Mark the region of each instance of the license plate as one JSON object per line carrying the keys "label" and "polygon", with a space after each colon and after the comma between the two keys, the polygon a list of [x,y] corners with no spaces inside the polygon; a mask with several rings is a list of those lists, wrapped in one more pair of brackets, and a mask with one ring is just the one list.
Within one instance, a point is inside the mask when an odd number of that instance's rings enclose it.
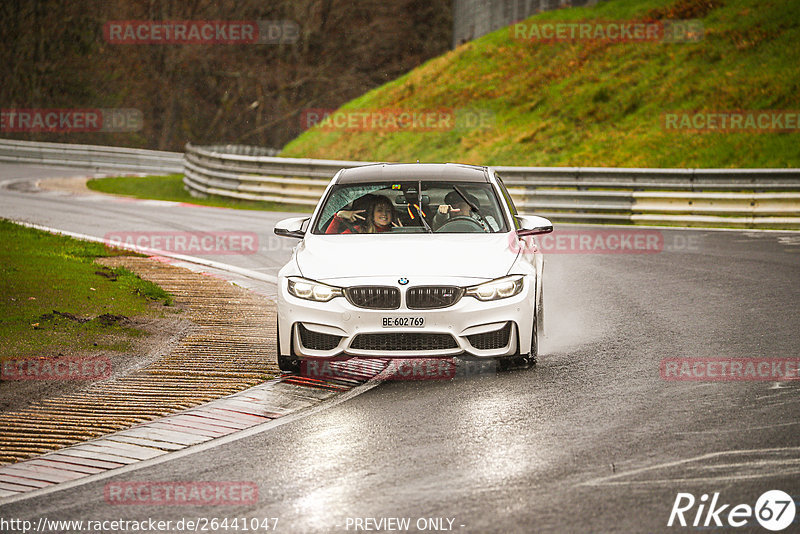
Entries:
{"label": "license plate", "polygon": [[424,317],[382,317],[382,326],[386,328],[393,328],[424,327]]}

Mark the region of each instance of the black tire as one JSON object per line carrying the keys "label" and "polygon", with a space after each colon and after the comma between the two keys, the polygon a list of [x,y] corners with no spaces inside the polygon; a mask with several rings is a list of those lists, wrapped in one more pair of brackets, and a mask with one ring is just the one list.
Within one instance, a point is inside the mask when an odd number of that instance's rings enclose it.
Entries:
{"label": "black tire", "polygon": [[281,371],[299,374],[301,369],[300,361],[294,354],[293,348],[289,349],[292,355],[288,356],[280,354],[280,345],[279,324],[276,328],[277,342],[276,344],[278,355],[277,354],[278,366]]}
{"label": "black tire", "polygon": [[296,374],[300,373],[301,368],[299,359],[295,357],[291,356],[278,355],[278,365],[280,370],[284,372],[294,373]]}
{"label": "black tire", "polygon": [[538,350],[538,340],[536,320],[533,323],[532,343],[530,352],[526,354],[520,354],[519,349],[515,355],[500,357],[496,358],[499,371],[506,371],[512,369],[535,366],[537,360]]}
{"label": "black tire", "polygon": [[[545,324],[543,292],[543,283],[541,283],[539,287],[539,296],[538,294],[536,313],[537,313],[536,322],[537,334],[541,333],[543,336],[545,333]],[[542,277],[543,275],[543,267],[542,269]],[[537,345],[538,348],[538,342]]]}
{"label": "black tire", "polygon": [[530,351],[524,358],[528,366],[535,366],[537,362],[538,354],[538,330],[537,325],[538,321],[538,317],[533,322],[532,338]]}

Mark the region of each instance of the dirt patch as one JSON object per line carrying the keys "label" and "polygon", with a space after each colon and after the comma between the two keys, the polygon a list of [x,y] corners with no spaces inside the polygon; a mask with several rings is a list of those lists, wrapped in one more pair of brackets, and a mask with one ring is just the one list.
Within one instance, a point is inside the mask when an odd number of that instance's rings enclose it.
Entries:
{"label": "dirt patch", "polygon": [[117,280],[117,276],[113,271],[109,270],[105,271],[95,271],[95,274],[106,278],[110,280],[111,281],[115,281]]}
{"label": "dirt patch", "polygon": [[130,323],[130,319],[122,315],[112,314],[103,314],[94,319],[96,321],[104,326],[112,326],[118,324],[125,325]]}
{"label": "dirt patch", "polygon": [[[82,324],[90,321],[92,319],[79,317],[71,313],[67,312],[61,312],[57,310],[53,310],[53,312],[45,314],[39,316],[39,321],[49,321],[53,319],[58,316],[77,323]],[[37,323],[36,329],[42,329],[42,327]]]}
{"label": "dirt patch", "polygon": [[34,329],[40,330],[46,328],[40,323],[53,320],[56,316],[81,324],[87,323],[91,321],[95,321],[103,326],[112,326],[116,325],[131,326],[135,328],[135,321],[123,315],[105,313],[94,318],[84,317],[80,317],[72,313],[53,310],[53,312],[44,314],[38,317],[39,323],[34,323]]}
{"label": "dirt patch", "polygon": [[38,181],[36,185],[41,190],[66,192],[79,194],[83,193],[84,194],[94,193],[93,191],[89,190],[85,183],[92,177],[78,176],[79,177],[55,178],[49,178]]}
{"label": "dirt patch", "polygon": [[[117,315],[105,314],[94,319],[108,326],[124,321],[125,325],[145,332],[142,336],[133,339],[131,349],[121,353],[92,350],[63,352],[50,356],[50,360],[68,357],[75,361],[89,361],[96,358],[109,358],[111,365],[111,378],[121,377],[154,361],[170,352],[183,338],[194,330],[195,326],[191,321],[180,317],[148,318],[129,318]],[[87,390],[94,384],[94,380],[5,380],[0,383],[0,413],[22,409],[39,402],[64,395],[77,394]],[[45,314],[39,319],[44,322],[57,316],[82,323],[91,319],[78,317],[71,313],[54,310],[52,314]],[[42,362],[49,360],[39,358]]]}

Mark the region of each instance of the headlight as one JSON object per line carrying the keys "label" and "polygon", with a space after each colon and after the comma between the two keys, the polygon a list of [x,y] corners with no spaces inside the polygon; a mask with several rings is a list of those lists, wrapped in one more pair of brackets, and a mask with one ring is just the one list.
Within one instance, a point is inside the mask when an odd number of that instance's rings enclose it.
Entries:
{"label": "headlight", "polygon": [[298,298],[320,302],[326,302],[338,296],[343,296],[343,289],[331,286],[318,282],[298,277],[292,277],[288,279],[288,289],[289,293]]}
{"label": "headlight", "polygon": [[511,297],[520,293],[523,288],[523,275],[515,275],[501,278],[470,287],[466,289],[466,295],[474,297],[482,301],[491,301]]}

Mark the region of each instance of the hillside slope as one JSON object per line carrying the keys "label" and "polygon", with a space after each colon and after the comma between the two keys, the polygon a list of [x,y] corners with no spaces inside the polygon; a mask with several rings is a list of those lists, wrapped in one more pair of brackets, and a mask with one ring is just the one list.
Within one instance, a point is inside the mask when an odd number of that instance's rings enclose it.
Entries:
{"label": "hillside slope", "polygon": [[[334,122],[335,115],[285,146],[282,156],[387,161],[456,161],[478,164],[552,166],[689,167],[799,167],[800,159],[800,127],[795,120],[800,109],[800,68],[796,43],[800,41],[800,2],[789,0],[609,0],[591,8],[573,8],[539,14],[521,23],[525,37],[558,22],[587,21],[604,30],[616,21],[700,20],[703,36],[696,41],[666,42],[662,40],[615,42],[587,38],[568,41],[525,38],[514,27],[502,29],[434,59],[398,79],[353,100],[338,111],[352,122]],[[483,114],[483,128],[434,126],[426,132],[419,128],[403,131],[359,122],[361,110],[401,110],[455,110],[456,119],[473,110]],[[788,118],[730,131],[688,130],[681,121],[695,113],[738,111],[795,111]],[[665,114],[677,112],[679,121],[667,128]]]}

